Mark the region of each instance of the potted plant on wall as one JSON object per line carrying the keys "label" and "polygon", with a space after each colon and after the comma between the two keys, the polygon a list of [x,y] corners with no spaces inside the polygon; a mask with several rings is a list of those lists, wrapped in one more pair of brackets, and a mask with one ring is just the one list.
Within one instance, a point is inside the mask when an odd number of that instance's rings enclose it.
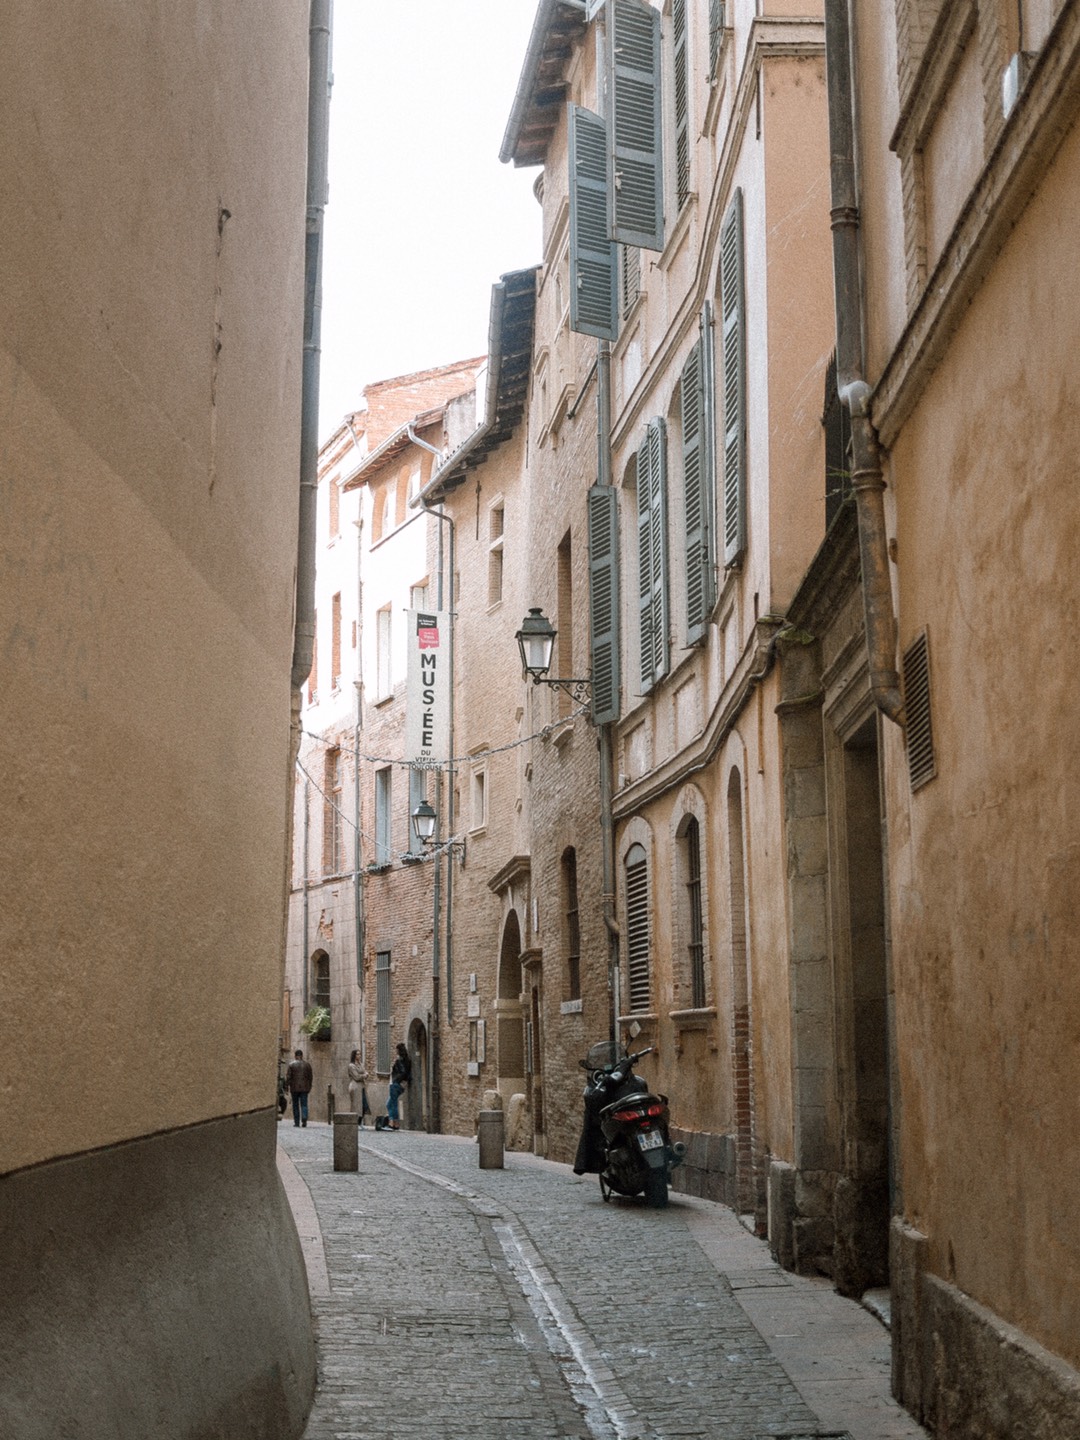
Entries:
{"label": "potted plant on wall", "polygon": [[328,1008],[316,1005],[309,1009],[300,1024],[299,1029],[301,1033],[307,1035],[313,1040],[326,1041],[331,1038],[331,1016]]}

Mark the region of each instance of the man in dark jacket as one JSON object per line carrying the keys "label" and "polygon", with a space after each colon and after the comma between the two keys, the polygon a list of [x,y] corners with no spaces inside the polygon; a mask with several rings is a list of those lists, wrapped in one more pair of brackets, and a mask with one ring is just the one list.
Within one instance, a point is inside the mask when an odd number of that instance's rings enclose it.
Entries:
{"label": "man in dark jacket", "polygon": [[306,1126],[308,1117],[308,1098],[313,1082],[312,1066],[305,1060],[302,1050],[296,1049],[294,1061],[289,1065],[287,1073],[287,1084],[292,1097],[292,1106],[295,1126]]}

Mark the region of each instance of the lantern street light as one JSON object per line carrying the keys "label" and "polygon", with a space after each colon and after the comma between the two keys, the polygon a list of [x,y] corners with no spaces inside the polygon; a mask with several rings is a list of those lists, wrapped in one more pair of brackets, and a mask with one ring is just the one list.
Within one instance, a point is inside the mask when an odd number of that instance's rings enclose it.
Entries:
{"label": "lantern street light", "polygon": [[555,639],[557,632],[539,607],[531,607],[516,635],[524,673],[528,675],[534,684],[544,684],[563,690],[578,704],[588,704],[592,695],[592,680],[584,678],[549,678],[547,673],[551,666]]}
{"label": "lantern street light", "polygon": [[462,866],[465,862],[466,844],[464,840],[446,840],[434,848],[433,844],[437,823],[436,811],[427,800],[422,800],[413,811],[411,817],[414,832],[427,851],[435,848],[436,854],[445,851],[460,853]]}

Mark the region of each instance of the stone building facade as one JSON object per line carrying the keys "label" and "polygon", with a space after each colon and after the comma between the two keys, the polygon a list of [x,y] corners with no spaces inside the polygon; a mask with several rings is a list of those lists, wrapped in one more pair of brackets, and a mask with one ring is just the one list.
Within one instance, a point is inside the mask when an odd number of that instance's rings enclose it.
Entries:
{"label": "stone building facade", "polygon": [[1080,6],[1067,0],[941,5],[898,0],[862,8],[851,31],[866,303],[866,374],[870,421],[880,453],[905,727],[884,721],[879,742],[887,890],[885,916],[898,1106],[891,1177],[895,1384],[900,1398],[936,1432],[956,1436],[1065,1436],[1080,1432],[1080,1236],[1069,1195],[1080,1157],[1073,1104],[1080,1039],[1077,951],[1077,754],[1070,725],[1075,690],[1062,643],[1078,604],[1074,556],[1080,522],[1074,483],[1079,373],[1074,339],[1080,307],[1071,242],[1080,208]]}
{"label": "stone building facade", "polygon": [[[439,524],[409,508],[437,464],[435,457],[473,427],[479,358],[369,384],[362,402],[321,448],[318,500],[315,663],[302,696],[300,757],[294,780],[292,876],[281,1036],[282,1061],[302,1047],[313,1065],[315,1113],[349,1104],[347,1064],[355,1048],[369,1074],[368,1097],[374,1110],[384,1110],[394,1046],[403,1041],[412,1055],[416,1075],[405,1100],[405,1122],[416,1128],[431,1126],[438,1101],[432,1062],[433,984],[431,867],[410,826],[410,811],[431,792],[431,780],[404,766],[405,611],[437,605]],[[330,1010],[329,1031],[301,1031],[300,1026],[316,1007]]]}

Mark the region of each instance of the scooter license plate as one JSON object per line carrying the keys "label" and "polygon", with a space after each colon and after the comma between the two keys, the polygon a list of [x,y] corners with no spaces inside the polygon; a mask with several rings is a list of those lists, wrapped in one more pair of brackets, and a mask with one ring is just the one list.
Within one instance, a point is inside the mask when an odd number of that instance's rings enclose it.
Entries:
{"label": "scooter license plate", "polygon": [[637,1139],[642,1150],[648,1150],[663,1147],[663,1134],[658,1130],[638,1131]]}

